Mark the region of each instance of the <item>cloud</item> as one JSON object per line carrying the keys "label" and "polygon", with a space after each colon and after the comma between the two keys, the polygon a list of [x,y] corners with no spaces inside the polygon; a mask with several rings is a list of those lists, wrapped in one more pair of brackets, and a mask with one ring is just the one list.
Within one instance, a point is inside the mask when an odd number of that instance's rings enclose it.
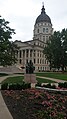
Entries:
{"label": "cloud", "polygon": [[[43,1],[41,0],[0,0],[0,13],[2,16],[3,17],[10,22],[9,26],[12,28],[16,29],[16,35],[13,36],[13,40],[17,39],[20,40],[24,41],[25,40],[31,40],[33,36],[33,32],[35,21],[37,17],[41,12],[42,4]],[[44,4],[46,13],[48,14],[51,19],[53,26],[53,27],[55,30],[59,30],[65,27],[66,29],[67,25],[67,20],[66,22],[67,16],[67,0],[62,0],[64,1],[58,0],[46,0]]]}

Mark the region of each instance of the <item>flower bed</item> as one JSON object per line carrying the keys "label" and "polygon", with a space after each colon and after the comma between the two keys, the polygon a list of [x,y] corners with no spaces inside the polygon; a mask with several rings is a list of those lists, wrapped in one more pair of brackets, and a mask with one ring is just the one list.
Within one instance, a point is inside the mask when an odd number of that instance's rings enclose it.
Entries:
{"label": "flower bed", "polygon": [[60,93],[58,92],[51,92],[43,90],[33,89],[27,89],[25,90],[2,90],[2,94],[6,103],[6,104],[8,107],[13,117],[13,119],[35,119],[33,118],[38,119],[67,119],[67,92],[65,96],[65,94],[61,94],[61,91]]}

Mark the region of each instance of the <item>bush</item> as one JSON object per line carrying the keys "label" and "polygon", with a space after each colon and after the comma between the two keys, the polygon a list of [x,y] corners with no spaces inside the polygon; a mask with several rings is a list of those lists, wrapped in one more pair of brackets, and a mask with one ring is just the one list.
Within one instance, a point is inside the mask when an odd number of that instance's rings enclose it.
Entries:
{"label": "bush", "polygon": [[59,82],[58,87],[63,88],[67,88],[67,82],[63,82],[65,83],[60,83]]}
{"label": "bush", "polygon": [[17,82],[17,84],[13,84],[9,85],[9,90],[20,90],[24,89],[31,88],[31,84],[29,83],[27,83],[23,82],[22,84],[18,84]]}
{"label": "bush", "polygon": [[67,82],[64,82],[64,88],[67,88]]}
{"label": "bush", "polygon": [[29,83],[24,83],[26,84],[22,84],[22,89],[26,89],[31,88],[31,84]]}
{"label": "bush", "polygon": [[51,86],[52,89],[56,89],[56,86],[54,85]]}
{"label": "bush", "polygon": [[9,90],[21,90],[22,89],[22,85],[20,84],[10,84],[9,86]]}
{"label": "bush", "polygon": [[7,90],[8,88],[8,83],[5,83],[1,84],[1,90]]}
{"label": "bush", "polygon": [[46,85],[44,86],[47,88],[51,88],[51,84],[49,83]]}
{"label": "bush", "polygon": [[41,83],[37,82],[36,86],[37,86],[41,87]]}

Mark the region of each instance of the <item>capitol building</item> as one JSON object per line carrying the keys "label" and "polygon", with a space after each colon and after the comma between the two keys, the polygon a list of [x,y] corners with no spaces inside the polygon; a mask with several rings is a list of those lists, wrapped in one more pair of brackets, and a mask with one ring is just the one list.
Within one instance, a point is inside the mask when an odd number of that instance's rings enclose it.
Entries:
{"label": "capitol building", "polygon": [[33,35],[33,40],[31,40],[23,42],[16,40],[15,43],[19,48],[19,50],[17,50],[16,55],[17,59],[17,63],[16,65],[20,67],[25,68],[27,61],[28,63],[31,59],[33,63],[33,64],[35,67],[35,71],[48,71],[50,70],[49,63],[46,59],[45,54],[43,54],[43,51],[46,44],[46,40],[47,42],[49,39],[49,38],[53,32],[52,24],[51,21],[50,17],[46,14],[45,9],[43,4],[41,11],[41,14],[36,18],[34,26]]}

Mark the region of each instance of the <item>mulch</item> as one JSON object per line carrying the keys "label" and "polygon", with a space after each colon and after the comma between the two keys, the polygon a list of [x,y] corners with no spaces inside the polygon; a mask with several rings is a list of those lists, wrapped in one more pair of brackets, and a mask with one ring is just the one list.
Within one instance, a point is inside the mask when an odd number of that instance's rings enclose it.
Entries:
{"label": "mulch", "polygon": [[55,93],[51,92],[53,93],[47,91],[35,89],[28,89],[24,90],[3,90],[1,91],[5,102],[9,110],[13,117],[13,119],[67,119],[67,95],[66,95],[59,93]]}

